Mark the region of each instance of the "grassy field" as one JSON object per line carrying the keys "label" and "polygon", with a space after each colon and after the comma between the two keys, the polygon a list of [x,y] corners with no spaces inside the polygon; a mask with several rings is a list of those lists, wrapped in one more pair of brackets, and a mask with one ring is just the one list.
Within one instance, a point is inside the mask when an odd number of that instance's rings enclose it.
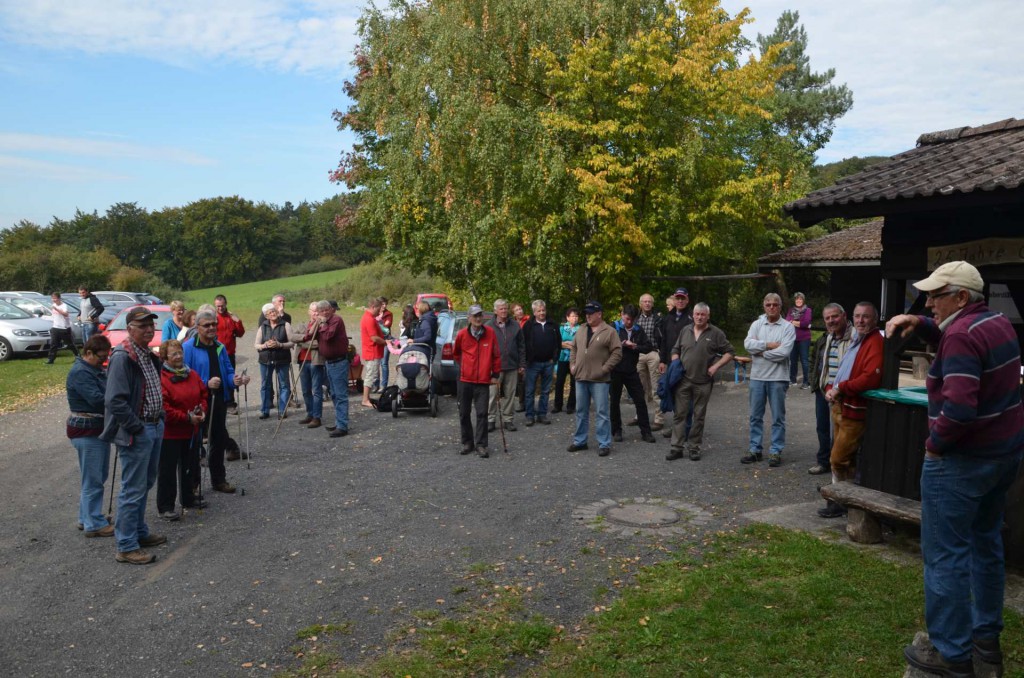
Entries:
{"label": "grassy field", "polygon": [[[643,569],[615,602],[595,608],[595,613],[570,630],[528,612],[531,589],[525,582],[499,586],[483,577],[475,580],[490,600],[458,618],[443,617],[434,609],[412,614],[382,657],[356,665],[345,665],[331,645],[342,637],[327,630],[313,636],[297,634],[296,656],[300,665],[286,676],[463,676],[515,674],[537,676],[899,676],[905,668],[902,649],[924,625],[921,562],[898,563],[880,559],[877,555],[802,533],[758,525],[733,534],[720,535],[703,546],[702,557],[674,560]],[[1007,610],[1003,644],[1006,676],[1024,673],[1024,624],[1019,616]],[[351,634],[349,623],[338,627]]]}

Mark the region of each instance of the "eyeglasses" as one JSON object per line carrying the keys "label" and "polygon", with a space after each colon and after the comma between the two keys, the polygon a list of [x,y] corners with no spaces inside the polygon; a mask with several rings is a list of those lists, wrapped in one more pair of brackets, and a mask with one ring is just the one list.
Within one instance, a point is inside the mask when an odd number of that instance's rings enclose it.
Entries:
{"label": "eyeglasses", "polygon": [[203,323],[198,325],[201,328],[211,328],[216,327],[216,323]]}
{"label": "eyeglasses", "polygon": [[764,305],[766,307],[779,307],[780,305],[779,303],[773,302],[765,302]]}
{"label": "eyeglasses", "polygon": [[155,329],[155,324],[152,322],[144,323],[140,323],[134,322],[129,324],[133,327],[144,330],[151,329]]}
{"label": "eyeglasses", "polygon": [[933,300],[947,296],[955,294],[958,290],[947,290],[949,291],[938,293],[931,293],[927,294],[927,299]]}

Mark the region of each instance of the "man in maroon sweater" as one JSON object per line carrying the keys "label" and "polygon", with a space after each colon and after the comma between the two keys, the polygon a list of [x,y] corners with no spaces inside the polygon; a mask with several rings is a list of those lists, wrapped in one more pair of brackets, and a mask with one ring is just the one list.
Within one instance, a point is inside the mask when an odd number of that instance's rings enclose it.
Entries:
{"label": "man in maroon sweater", "polygon": [[327,427],[331,438],[345,437],[349,431],[348,376],[349,367],[348,352],[348,339],[344,323],[328,300],[317,301],[317,320],[309,325],[302,342],[310,341],[315,337],[318,343],[318,349],[325,362],[327,374],[332,390],[335,413],[335,426]]}
{"label": "man in maroon sweater", "polygon": [[930,641],[923,647],[908,646],[903,650],[908,663],[916,668],[946,676],[973,676],[972,655],[994,666],[1003,664],[999,640],[1003,625],[1005,566],[1001,530],[1007,491],[1017,476],[1024,448],[1024,415],[1020,395],[1021,365],[1018,337],[1006,317],[989,309],[984,302],[984,283],[977,269],[965,261],[947,262],[914,286],[928,294],[927,306],[935,317],[898,315],[887,323],[887,334],[915,332],[928,343],[939,345],[926,380],[929,404],[929,434],[920,483],[922,499],[921,546],[924,560],[925,614]]}

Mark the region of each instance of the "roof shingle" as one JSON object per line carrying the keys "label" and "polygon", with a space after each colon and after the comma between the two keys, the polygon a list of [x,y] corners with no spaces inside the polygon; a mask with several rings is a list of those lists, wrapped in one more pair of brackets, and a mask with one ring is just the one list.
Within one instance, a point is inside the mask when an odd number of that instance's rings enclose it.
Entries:
{"label": "roof shingle", "polygon": [[862,262],[866,264],[880,261],[882,248],[881,241],[883,220],[877,220],[852,227],[760,257],[757,262],[762,266],[780,266],[821,264],[827,262]]}

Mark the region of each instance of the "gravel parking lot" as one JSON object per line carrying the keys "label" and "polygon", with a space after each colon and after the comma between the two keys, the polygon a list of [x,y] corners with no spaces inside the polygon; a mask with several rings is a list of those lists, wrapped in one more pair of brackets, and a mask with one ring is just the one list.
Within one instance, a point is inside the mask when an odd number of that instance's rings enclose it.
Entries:
{"label": "gravel parking lot", "polygon": [[[738,463],[746,448],[746,385],[717,386],[711,402],[704,460],[665,462],[669,442],[643,443],[634,427],[608,458],[598,459],[595,451],[567,453],[573,417],[554,414],[552,426],[523,427],[507,436],[509,454],[502,454],[500,438],[492,437],[490,460],[460,455],[454,399],[443,397],[441,417],[403,412],[398,419],[360,407],[353,397],[351,436],[331,440],[324,429],[306,430],[291,416],[273,441],[274,420],[257,421],[257,385],[248,392],[252,462],[230,462],[228,479],[246,492],[230,496],[207,492],[211,507],[171,524],[152,519],[153,528],[168,535],[169,544],[154,549],[159,562],[143,567],[115,563],[113,539],[85,539],[76,528],[78,464],[62,428],[67,405],[62,397],[0,419],[0,489],[7,502],[5,528],[0,535],[0,582],[6,598],[0,610],[0,665],[8,675],[240,675],[297,665],[292,652],[298,630],[317,623],[350,623],[351,634],[341,640],[342,655],[352,663],[379,650],[390,631],[408,622],[413,611],[427,609],[454,614],[467,596],[459,591],[467,573],[488,565],[495,579],[532,585],[531,610],[570,626],[591,611],[601,593],[637,566],[664,558],[667,550],[698,548],[702,535],[744,523],[746,512],[816,499],[815,487],[823,481],[805,472],[814,462],[813,396],[807,391],[789,391],[789,441],[781,469]],[[700,520],[681,521],[673,533],[623,536],[619,531],[595,529],[577,517],[598,501],[660,499],[699,510]],[[237,420],[230,417],[230,432],[237,437]]]}

